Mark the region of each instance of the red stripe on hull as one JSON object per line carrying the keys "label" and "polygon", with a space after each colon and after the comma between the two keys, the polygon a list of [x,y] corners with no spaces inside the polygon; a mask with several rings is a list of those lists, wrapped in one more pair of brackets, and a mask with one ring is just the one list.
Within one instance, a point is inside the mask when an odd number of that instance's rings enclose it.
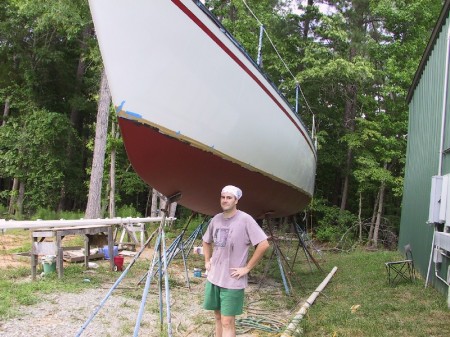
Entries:
{"label": "red stripe on hull", "polygon": [[258,85],[272,100],[287,117],[295,126],[302,135],[313,153],[316,157],[316,153],[309,136],[308,137],[299,125],[280,102],[270,91],[268,88],[268,83],[264,84],[257,77],[228,47],[193,13],[179,0],[172,0],[172,2],[184,12],[192,21],[210,37],[213,41],[241,67]]}
{"label": "red stripe on hull", "polygon": [[208,215],[213,215],[221,211],[220,206],[220,192],[223,186],[230,184],[240,187],[243,191],[243,196],[239,203],[238,208],[250,214],[256,218],[263,218],[265,213],[272,211],[271,217],[279,217],[293,214],[306,207],[311,197],[300,191],[272,179],[258,172],[254,172],[206,151],[197,148],[187,143],[160,133],[157,129],[123,118],[118,118],[127,153],[130,161],[138,175],[148,184],[166,196],[170,196],[180,192],[182,196],[178,203],[194,211]]}

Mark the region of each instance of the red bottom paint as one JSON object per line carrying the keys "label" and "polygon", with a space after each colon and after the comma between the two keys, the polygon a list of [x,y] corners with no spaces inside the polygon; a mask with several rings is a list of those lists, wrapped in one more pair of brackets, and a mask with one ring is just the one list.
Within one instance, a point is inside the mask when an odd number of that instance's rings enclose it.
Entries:
{"label": "red bottom paint", "polygon": [[238,208],[250,214],[256,218],[264,218],[266,213],[270,213],[269,217],[278,217],[291,215],[305,208],[311,199],[309,195],[261,174],[224,159],[212,153],[197,148],[187,143],[161,133],[157,129],[123,118],[118,118],[128,157],[136,172],[146,183],[166,196],[170,196],[181,193],[178,203],[196,212],[207,215],[213,215],[221,211],[220,206],[220,192],[223,186],[230,184],[240,187],[243,191],[243,196],[238,204]]}

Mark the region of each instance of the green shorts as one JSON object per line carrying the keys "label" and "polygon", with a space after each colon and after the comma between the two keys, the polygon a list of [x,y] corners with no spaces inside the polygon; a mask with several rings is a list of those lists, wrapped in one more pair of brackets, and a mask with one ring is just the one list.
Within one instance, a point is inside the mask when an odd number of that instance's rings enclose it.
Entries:
{"label": "green shorts", "polygon": [[223,316],[234,316],[242,314],[243,310],[244,298],[244,289],[228,289],[217,286],[207,281],[205,287],[205,297],[204,301],[203,308],[207,310],[219,310]]}

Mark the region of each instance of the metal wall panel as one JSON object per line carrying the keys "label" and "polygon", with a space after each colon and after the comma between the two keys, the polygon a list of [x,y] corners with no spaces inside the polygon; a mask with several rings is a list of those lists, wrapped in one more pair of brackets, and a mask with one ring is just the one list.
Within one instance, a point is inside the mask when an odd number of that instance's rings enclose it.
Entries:
{"label": "metal wall panel", "polygon": [[[432,176],[438,174],[443,98],[444,94],[449,97],[448,88],[445,87],[445,65],[447,61],[447,33],[449,25],[449,19],[447,18],[437,38],[432,51],[424,68],[409,105],[409,118],[407,156],[402,207],[399,246],[401,252],[405,244],[411,243],[415,265],[418,271],[426,278],[431,250],[434,226],[427,224],[429,209],[431,184]],[[450,153],[443,160],[443,174],[450,173]],[[435,286],[443,292],[447,290],[443,282],[438,281],[431,279]],[[446,125],[448,134],[450,130],[450,117],[447,112]],[[442,269],[446,276],[448,261],[443,261]],[[450,136],[446,136],[445,145],[450,144]]]}

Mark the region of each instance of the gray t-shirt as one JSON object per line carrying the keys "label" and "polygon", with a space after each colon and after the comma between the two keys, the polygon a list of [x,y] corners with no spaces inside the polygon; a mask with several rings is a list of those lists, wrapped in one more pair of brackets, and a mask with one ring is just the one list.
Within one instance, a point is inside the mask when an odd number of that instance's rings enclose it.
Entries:
{"label": "gray t-shirt", "polygon": [[207,279],[213,284],[220,287],[230,289],[244,289],[248,283],[248,274],[239,279],[231,277],[231,272],[230,268],[236,268],[245,267],[247,263],[249,248],[267,239],[267,236],[261,228],[251,216],[242,211],[238,210],[236,214],[230,218],[224,218],[222,213],[216,215],[211,221],[203,237],[203,241],[213,244],[213,251],[211,259],[211,267]]}

